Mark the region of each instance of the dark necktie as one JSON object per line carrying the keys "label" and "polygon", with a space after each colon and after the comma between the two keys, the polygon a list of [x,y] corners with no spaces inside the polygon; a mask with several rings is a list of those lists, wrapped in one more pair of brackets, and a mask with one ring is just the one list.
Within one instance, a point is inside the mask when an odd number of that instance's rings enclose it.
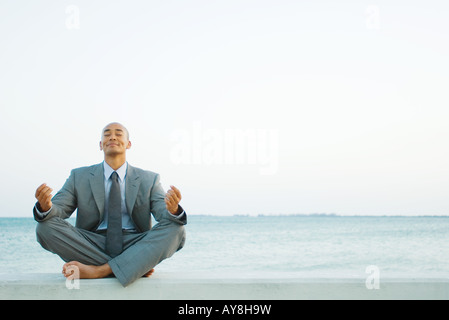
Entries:
{"label": "dark necktie", "polygon": [[108,222],[106,238],[106,252],[112,257],[119,255],[122,251],[122,240],[123,236],[122,231],[121,206],[121,195],[117,172],[114,171],[111,176],[112,181],[109,194],[108,205]]}

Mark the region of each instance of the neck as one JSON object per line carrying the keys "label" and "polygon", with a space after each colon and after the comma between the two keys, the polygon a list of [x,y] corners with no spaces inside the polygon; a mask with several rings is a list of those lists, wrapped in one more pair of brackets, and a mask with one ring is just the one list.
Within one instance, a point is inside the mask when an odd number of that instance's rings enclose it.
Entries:
{"label": "neck", "polygon": [[105,156],[105,162],[114,170],[116,170],[122,166],[126,161],[126,156],[116,155],[118,156]]}

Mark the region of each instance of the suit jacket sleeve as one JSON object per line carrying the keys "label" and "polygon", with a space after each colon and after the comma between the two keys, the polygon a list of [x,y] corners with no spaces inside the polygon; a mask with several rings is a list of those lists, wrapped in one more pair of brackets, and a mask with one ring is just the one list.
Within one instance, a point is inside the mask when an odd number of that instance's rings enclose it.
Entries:
{"label": "suit jacket sleeve", "polygon": [[[161,221],[162,219],[166,219],[170,220],[179,224],[185,225],[187,223],[187,219],[186,214],[179,218],[174,216],[167,210],[165,202],[165,193],[160,182],[160,175],[156,173],[150,196],[150,209],[156,221]],[[182,207],[180,206],[182,211],[183,211]]]}
{"label": "suit jacket sleeve", "polygon": [[33,209],[33,213],[35,220],[39,222],[47,220],[54,216],[66,219],[70,217],[72,213],[76,210],[77,206],[77,201],[75,189],[75,173],[73,169],[70,175],[61,189],[52,199],[52,207],[50,211],[47,215],[43,216],[36,211],[36,205]]}

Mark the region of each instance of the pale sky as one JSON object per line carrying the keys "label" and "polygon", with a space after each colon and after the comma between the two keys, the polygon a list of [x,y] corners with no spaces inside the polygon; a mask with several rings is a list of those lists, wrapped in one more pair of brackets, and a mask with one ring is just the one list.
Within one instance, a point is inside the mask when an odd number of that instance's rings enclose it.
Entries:
{"label": "pale sky", "polygon": [[0,164],[0,216],[31,216],[35,190],[43,181],[59,191],[73,168],[100,163],[104,157],[98,146],[102,127],[112,121],[121,122],[129,129],[133,146],[128,152],[128,161],[132,165],[160,173],[164,189],[173,184],[182,191],[182,204],[188,214],[230,215],[235,214],[259,214],[332,213],[346,215],[449,215],[449,93],[449,1],[302,1],[298,0],[154,1],[27,1],[1,0],[0,5],[0,126],[3,148]]}

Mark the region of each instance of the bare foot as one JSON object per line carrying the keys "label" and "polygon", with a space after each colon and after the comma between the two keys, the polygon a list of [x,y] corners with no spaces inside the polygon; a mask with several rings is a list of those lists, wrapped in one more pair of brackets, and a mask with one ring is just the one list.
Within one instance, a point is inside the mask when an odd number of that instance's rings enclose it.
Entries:
{"label": "bare foot", "polygon": [[155,269],[151,269],[151,270],[144,274],[142,277],[149,277],[153,274],[154,270]]}
{"label": "bare foot", "polygon": [[81,263],[77,261],[71,261],[63,265],[62,274],[67,278],[71,276],[75,276],[75,277],[79,276],[80,279],[90,279],[103,278],[113,273],[111,269],[107,263],[101,266],[87,265]]}

